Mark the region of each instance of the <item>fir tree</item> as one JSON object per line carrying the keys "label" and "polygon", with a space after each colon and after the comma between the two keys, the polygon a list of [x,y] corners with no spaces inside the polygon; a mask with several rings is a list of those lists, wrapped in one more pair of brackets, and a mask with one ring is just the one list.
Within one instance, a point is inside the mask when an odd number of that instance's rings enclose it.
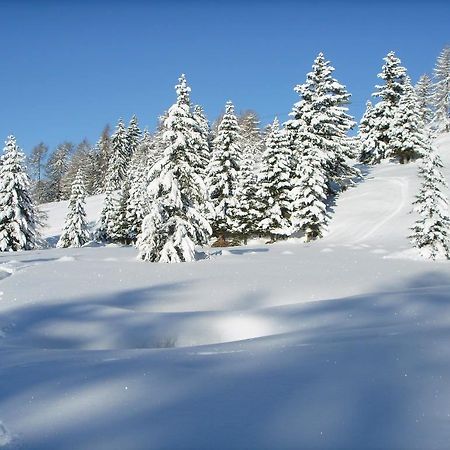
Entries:
{"label": "fir tree", "polygon": [[197,125],[192,115],[189,95],[190,89],[187,84],[183,74],[176,87],[177,101],[169,110],[164,123],[163,143],[165,149],[163,158],[153,166],[150,185],[148,190],[151,201],[150,211],[143,221],[142,230],[137,242],[140,258],[147,261],[172,263],[196,260],[196,255],[195,245],[205,244],[208,240],[211,230],[209,224],[200,212],[205,198],[205,187],[201,178],[195,168],[199,166],[199,157],[195,143],[199,138]]}
{"label": "fir tree", "polygon": [[65,220],[65,223],[63,231],[57,244],[57,247],[81,247],[85,244],[90,241],[90,234],[86,220],[85,201],[86,192],[84,186],[82,171],[79,170],[72,184],[72,188],[68,206],[69,210]]}
{"label": "fir tree", "polygon": [[432,86],[432,82],[430,78],[427,74],[423,74],[415,86],[415,90],[417,97],[418,106],[420,113],[420,117],[423,127],[429,125],[432,119],[433,114],[431,104]]}
{"label": "fir tree", "polygon": [[289,235],[290,224],[291,204],[290,193],[292,188],[290,174],[290,158],[291,154],[287,137],[285,132],[279,128],[279,123],[276,117],[267,134],[265,144],[265,149],[262,156],[259,178],[259,190],[257,196],[260,199],[262,219],[257,227],[261,232],[274,238]]}
{"label": "fir tree", "polygon": [[393,122],[393,134],[391,138],[391,155],[399,160],[401,164],[414,160],[421,156],[427,151],[428,143],[428,137],[423,123],[416,93],[410,82],[408,77],[403,88],[405,89],[394,115]]}
{"label": "fir tree", "polygon": [[419,214],[419,218],[411,229],[412,233],[410,237],[413,246],[419,249],[422,255],[427,258],[434,259],[450,259],[449,237],[450,233],[450,219],[448,215],[448,204],[447,195],[443,192],[443,188],[447,189],[447,184],[441,172],[443,166],[440,157],[431,145],[424,159],[418,173],[422,179],[422,183],[416,199],[413,203],[415,209]]}
{"label": "fir tree", "polygon": [[235,208],[235,196],[239,178],[241,144],[240,131],[236,116],[234,112],[234,107],[231,102],[227,102],[226,106],[226,110],[218,127],[217,136],[213,143],[213,152],[208,171],[208,185],[210,198],[214,208],[213,227],[214,234],[220,238],[218,239],[226,243],[226,237],[236,232],[236,219],[233,215]]}
{"label": "fir tree", "polygon": [[347,113],[347,106],[350,96],[345,87],[331,76],[335,70],[325,58],[323,53],[319,53],[304,84],[297,85],[294,90],[300,95],[301,100],[295,104],[291,113],[292,118],[286,124],[297,164],[305,153],[305,148],[316,148],[321,150],[323,174],[330,192],[337,192],[346,186],[359,173],[347,164],[346,159],[352,155],[352,146],[347,134],[354,124],[353,120]]}
{"label": "fir tree", "polygon": [[207,169],[211,156],[211,136],[209,124],[202,107],[199,105],[195,105],[193,111],[193,116],[198,128],[199,133],[198,135],[200,139],[196,144],[198,148],[197,147],[197,151],[200,157],[200,164],[199,168],[201,173],[206,174]]}
{"label": "fir tree", "polygon": [[130,238],[129,233],[130,225],[128,222],[127,210],[130,194],[130,183],[127,178],[122,184],[121,189],[116,194],[114,198],[112,211],[109,218],[109,222],[108,235],[109,240],[113,242],[128,245],[130,242]]}
{"label": "fir tree", "polygon": [[127,134],[127,130],[122,120],[120,120],[112,137],[112,153],[108,168],[108,181],[112,184],[107,187],[115,190],[120,189],[123,182],[126,179],[128,166],[131,155],[129,149],[129,143]]}
{"label": "fir tree", "polygon": [[434,71],[434,82],[432,94],[432,100],[434,108],[434,115],[432,123],[434,129],[437,133],[450,132],[450,46],[446,46],[437,59]]}
{"label": "fir tree", "polygon": [[30,180],[24,166],[25,157],[17,145],[14,136],[9,136],[6,142],[2,157],[0,159],[0,251],[30,250],[38,247],[39,237],[37,229],[38,221],[37,211],[34,206],[31,198],[30,187]]}
{"label": "fir tree", "polygon": [[59,201],[65,198],[64,184],[69,166],[69,160],[74,148],[73,144],[69,142],[65,142],[58,145],[56,149],[50,154],[45,167],[46,175],[48,182],[48,201]]}
{"label": "fir tree", "polygon": [[384,59],[385,63],[382,68],[381,73],[377,75],[385,84],[376,86],[377,90],[373,96],[381,99],[375,106],[371,113],[372,127],[370,131],[371,137],[369,142],[371,146],[365,148],[362,154],[362,162],[371,164],[375,164],[386,158],[393,157],[397,149],[392,147],[392,142],[395,131],[394,120],[394,116],[398,107],[401,98],[404,93],[406,78],[406,69],[402,67],[400,59],[396,57],[394,52],[390,52]]}
{"label": "fir tree", "polygon": [[111,184],[107,179],[106,184],[106,190],[103,203],[103,207],[96,228],[95,236],[96,240],[106,242],[111,241],[113,232],[112,231],[115,225],[115,220],[117,208],[117,204],[118,200],[117,198],[116,191],[112,190]]}
{"label": "fir tree", "polygon": [[379,156],[378,152],[378,148],[375,141],[376,135],[374,125],[375,112],[371,102],[367,100],[365,112],[362,117],[359,125],[358,136],[359,158],[361,162],[368,162],[371,160],[378,160]]}
{"label": "fir tree", "polygon": [[130,159],[138,149],[140,142],[142,133],[138,125],[138,121],[136,115],[133,115],[130,121],[129,125],[127,129],[128,154],[128,159]]}
{"label": "fir tree", "polygon": [[128,225],[128,237],[129,241],[134,243],[141,232],[143,220],[149,211],[149,205],[147,195],[147,183],[145,174],[147,167],[144,165],[136,162],[131,166],[130,175],[130,182],[129,197],[126,209],[126,221]]}
{"label": "fir tree", "polygon": [[292,228],[294,232],[303,232],[306,242],[322,237],[326,228],[328,218],[326,212],[326,180],[323,169],[323,161],[325,157],[320,149],[316,147],[306,148],[305,153],[301,159],[301,164],[297,165],[291,193],[292,203],[292,214],[291,218]]}

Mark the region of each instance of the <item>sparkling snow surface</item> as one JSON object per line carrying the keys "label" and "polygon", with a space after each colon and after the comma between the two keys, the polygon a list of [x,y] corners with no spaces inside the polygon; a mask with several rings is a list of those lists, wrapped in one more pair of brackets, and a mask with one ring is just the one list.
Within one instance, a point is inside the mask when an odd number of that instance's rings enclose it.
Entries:
{"label": "sparkling snow surface", "polygon": [[[116,246],[0,253],[0,447],[23,449],[274,449],[448,449],[450,440],[450,262],[424,262],[411,247],[406,237],[415,218],[410,204],[418,186],[416,165],[383,164],[370,169],[364,181],[338,198],[326,238],[310,244],[293,241],[275,244],[211,250],[211,260],[171,265],[146,263],[136,260],[136,249]],[[68,202],[47,205],[50,226],[45,235],[54,243],[62,228]],[[450,181],[450,135],[440,139],[440,151]],[[101,207],[102,196],[87,199],[88,220],[95,221]]]}

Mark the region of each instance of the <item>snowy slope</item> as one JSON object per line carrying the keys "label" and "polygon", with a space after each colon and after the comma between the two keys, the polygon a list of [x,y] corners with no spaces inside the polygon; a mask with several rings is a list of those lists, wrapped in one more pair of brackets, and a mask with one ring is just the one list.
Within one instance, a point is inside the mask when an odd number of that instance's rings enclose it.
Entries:
{"label": "snowy slope", "polygon": [[[131,248],[109,247],[74,249],[55,249],[0,255],[0,380],[0,444],[8,448],[53,449],[188,449],[273,448],[376,449],[446,449],[450,438],[450,263],[412,260],[407,230],[414,220],[410,205],[418,185],[415,165],[383,165],[372,168],[364,181],[338,198],[326,238],[307,245],[294,242],[216,250],[210,260],[176,265],[148,264],[136,260],[136,251]],[[63,226],[65,202],[46,206],[52,227],[45,231],[47,237],[57,236]],[[450,180],[450,135],[440,139],[440,149]],[[88,198],[88,220],[95,221],[100,211],[101,197]]]}

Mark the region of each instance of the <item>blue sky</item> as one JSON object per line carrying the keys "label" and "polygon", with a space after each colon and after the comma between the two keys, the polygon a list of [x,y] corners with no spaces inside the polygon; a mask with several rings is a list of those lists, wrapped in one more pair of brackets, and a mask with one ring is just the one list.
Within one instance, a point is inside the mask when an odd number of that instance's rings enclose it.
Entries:
{"label": "blue sky", "polygon": [[176,1],[44,1],[0,0],[0,140],[13,132],[25,150],[42,141],[53,147],[64,140],[78,142],[85,137],[94,143],[106,123],[114,125],[120,116],[127,120],[136,112],[141,125],[153,129],[158,116],[174,102],[174,86],[180,73],[186,73],[194,102],[202,104],[211,120],[221,112],[227,99],[233,100],[237,110],[254,109],[259,113],[263,124],[270,122],[276,113],[284,121],[297,97],[292,88],[303,81],[317,53],[323,50],[336,69],[335,75],[353,94],[350,112],[359,119],[367,99],[374,90],[383,57],[391,50],[395,50],[415,82],[420,74],[431,71],[438,53],[450,40],[450,1],[383,1],[379,2],[353,1]]}

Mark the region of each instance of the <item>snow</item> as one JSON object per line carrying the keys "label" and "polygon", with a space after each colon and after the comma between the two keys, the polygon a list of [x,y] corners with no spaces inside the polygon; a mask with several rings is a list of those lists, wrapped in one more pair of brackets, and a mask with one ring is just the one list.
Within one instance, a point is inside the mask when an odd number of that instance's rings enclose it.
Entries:
{"label": "snow", "polygon": [[[0,372],[0,445],[6,448],[55,449],[228,449],[232,448],[409,449],[447,449],[450,436],[450,263],[424,261],[411,247],[406,236],[415,219],[411,204],[418,187],[417,165],[382,164],[371,169],[363,182],[341,194],[334,208],[325,238],[305,244],[296,239],[269,245],[257,241],[248,246],[210,250],[211,258],[184,264],[155,264],[138,261],[135,248],[114,246],[40,250],[0,254]],[[68,202],[45,205],[51,226],[43,234],[54,241],[62,230]],[[89,222],[95,222],[101,210],[102,196],[87,198],[86,210]],[[448,181],[450,177],[450,134],[438,142]]]}

